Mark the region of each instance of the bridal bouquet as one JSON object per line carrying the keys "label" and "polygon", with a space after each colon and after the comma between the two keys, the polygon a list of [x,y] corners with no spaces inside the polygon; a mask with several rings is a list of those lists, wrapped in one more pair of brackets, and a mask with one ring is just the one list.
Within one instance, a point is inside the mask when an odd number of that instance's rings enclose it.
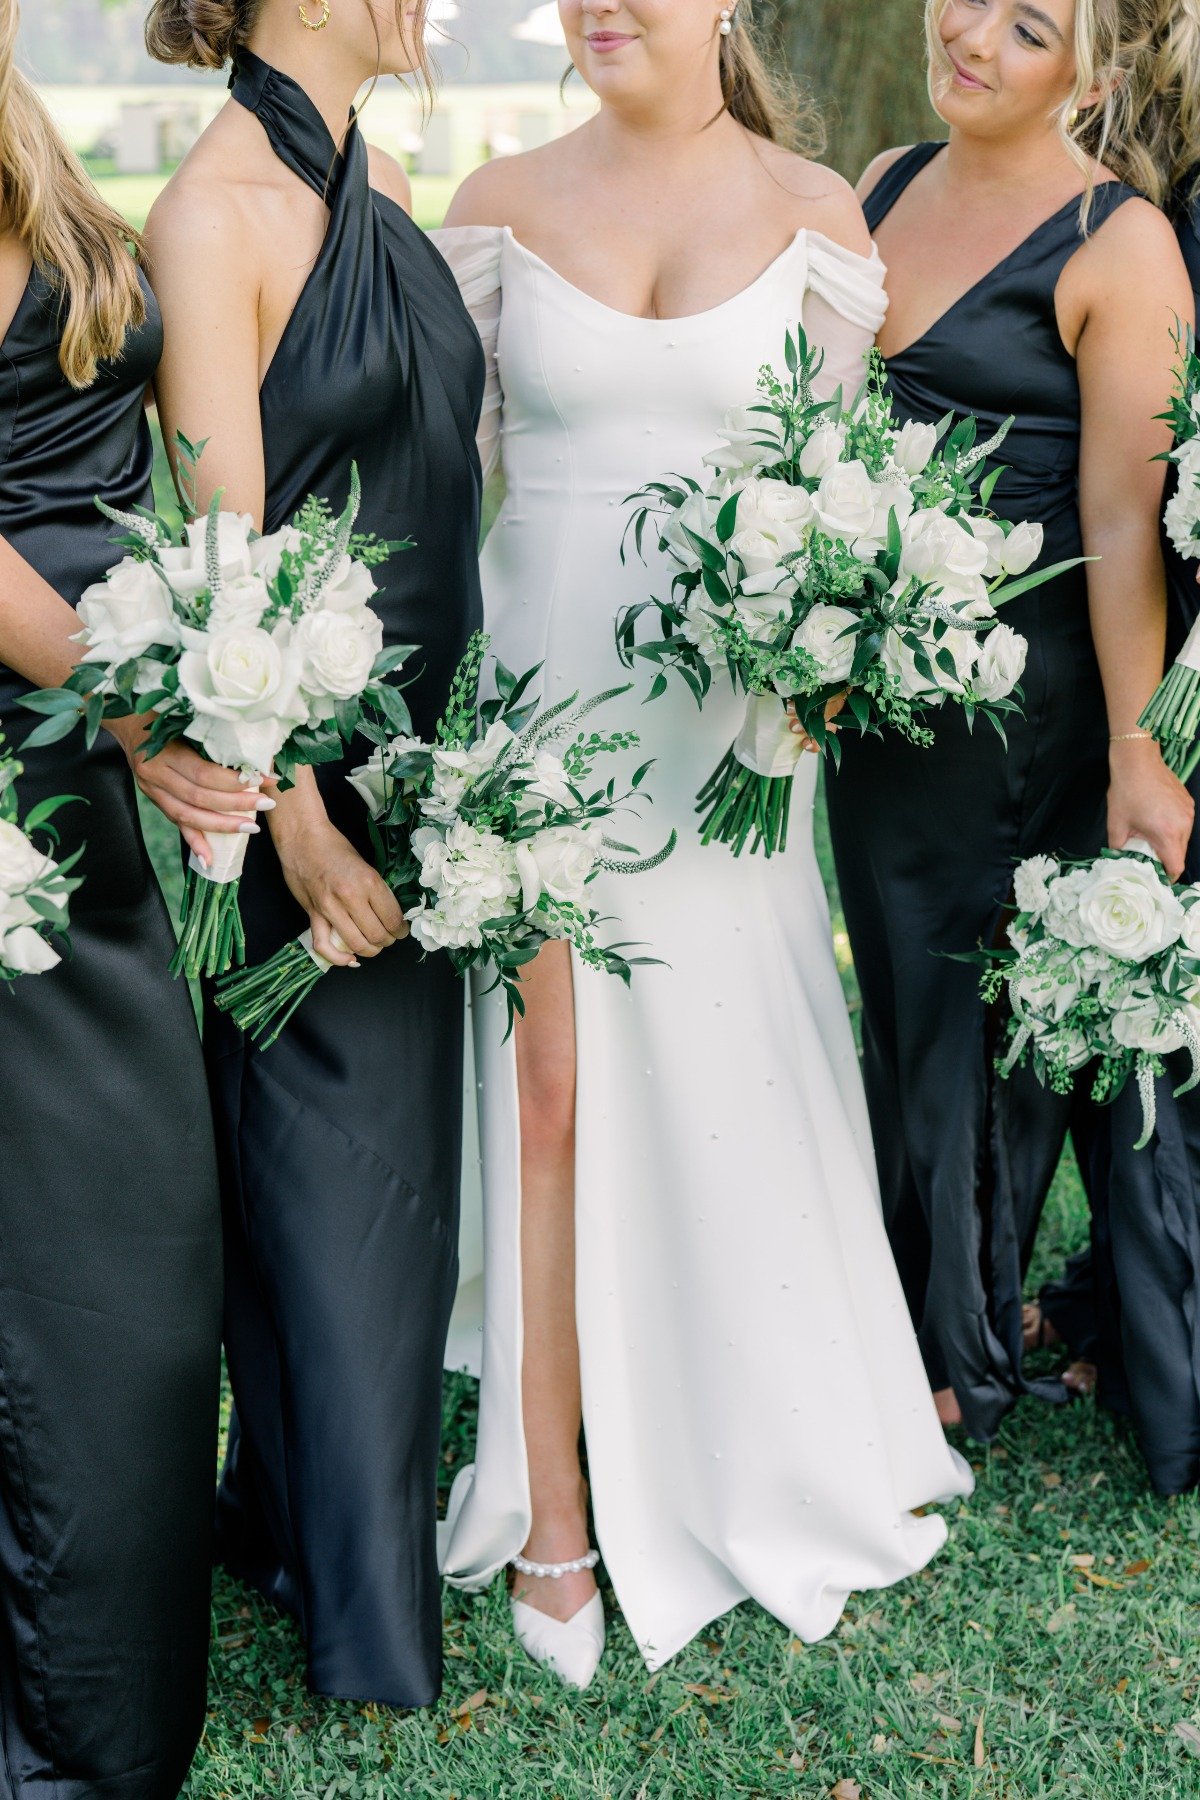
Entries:
{"label": "bridal bouquet", "polygon": [[5,751],[0,733],[0,981],[10,982],[19,976],[44,973],[57,965],[62,957],[49,941],[50,933],[64,933],[68,925],[69,897],[83,882],[69,873],[83,854],[82,846],[60,864],[36,847],[32,836],[40,830],[55,844],[57,836],[49,821],[72,797],[59,795],[39,803],[20,821],[15,786],[23,765]]}
{"label": "bridal bouquet", "polygon": [[[784,341],[788,380],[764,367],[757,402],[726,416],[723,446],[704,457],[713,472],[706,485],[682,476],[653,482],[631,498],[638,508],[629,522],[639,554],[649,519],[675,572],[670,598],[627,607],[617,621],[618,649],[628,667],[637,656],[658,665],[650,698],[662,693],[673,668],[701,704],[722,668],[749,697],[743,732],[699,795],[703,840],[772,853],[785,847],[792,777],[802,750],[784,708],[789,699],[808,736],[838,757],[838,742],[825,721],[828,706],[845,695],[848,719],[864,732],[889,726],[921,745],[933,741],[922,715],[949,700],[991,721],[1003,737],[1002,714],[1015,710],[1028,645],[995,616],[999,604],[1055,576],[1070,563],[1027,574],[1043,547],[1040,525],[999,521],[986,511],[999,470],[981,481],[982,463],[1002,442],[1011,420],[990,441],[977,445],[977,421],[968,417],[953,428],[895,421],[881,360],[873,353],[866,384],[851,406],[815,400],[813,385],[824,359],[801,332]],[[657,619],[659,637],[639,642],[638,623],[647,611]]]}
{"label": "bridal bouquet", "polygon": [[[321,498],[308,498],[290,525],[265,537],[255,532],[250,516],[221,511],[219,493],[206,514],[179,533],[151,512],[118,513],[98,501],[102,511],[123,529],[126,554],[78,603],[83,656],[64,688],[36,692],[23,704],[48,716],[27,740],[33,745],[62,737],[82,718],[91,743],[104,720],[144,713],[153,719],[145,750],[151,757],[182,735],[212,761],[239,772],[248,789],[257,789],[270,770],[287,786],[296,766],[338,759],[368,707],[392,718],[397,696],[382,680],[410,651],[383,648],[383,626],[369,602],[375,589],[370,571],[401,546],[353,533],[362,491],[353,469],[350,498],[339,518]],[[174,974],[216,976],[245,959],[237,890],[249,840],[244,832],[208,833],[214,854],[211,867],[192,855],[186,876],[180,941],[171,966]],[[180,440],[181,466],[193,495],[196,448]]]}
{"label": "bridal bouquet", "polygon": [[[643,858],[605,834],[604,825],[638,795],[650,764],[635,771],[628,792],[618,793],[614,780],[592,788],[593,766],[600,757],[637,746],[634,733],[578,730],[593,711],[630,690],[619,687],[580,703],[576,695],[538,714],[524,700],[537,670],[518,679],[497,662],[497,698],[479,705],[479,684],[489,639],[478,633],[469,644],[432,744],[406,733],[390,738],[378,733],[372,757],[347,778],[368,807],[377,868],[396,893],[415,941],[427,952],[444,949],[459,974],[491,963],[508,1002],[509,1028],[523,1008],[519,972],[551,938],[570,942],[583,963],[629,982],[632,968],[655,959],[625,956],[626,945],[601,946],[594,935],[600,916],[587,902],[586,889],[600,872],[640,873],[658,866],[675,847],[675,834],[657,855]],[[331,966],[315,952],[308,931],[260,967],[232,975],[218,989],[217,1004],[264,1049],[272,1045],[298,1006]],[[551,747],[570,738],[561,754]]]}
{"label": "bridal bouquet", "polygon": [[1164,1073],[1163,1057],[1186,1046],[1191,1056],[1192,1072],[1180,1095],[1200,1081],[1200,886],[1171,886],[1147,844],[1135,839],[1122,852],[1107,851],[1091,862],[1061,863],[1046,855],[1022,861],[1015,873],[1016,916],[1008,927],[1009,949],[974,953],[965,959],[983,961],[982,994],[990,1004],[1006,990],[1012,1009],[1006,1047],[998,1066],[1005,1077],[1029,1056],[1039,1078],[1061,1094],[1070,1093],[1077,1070],[1098,1059],[1091,1092],[1097,1102],[1116,1097],[1132,1073],[1137,1081],[1143,1109],[1143,1133],[1137,1149],[1149,1142],[1155,1123],[1155,1077]]}
{"label": "bridal bouquet", "polygon": [[[1172,425],[1176,445],[1163,457],[1178,466],[1178,485],[1166,508],[1163,522],[1175,549],[1186,559],[1200,558],[1200,357],[1191,328],[1182,328],[1175,339],[1181,356],[1177,369],[1177,384],[1169,410],[1160,416]],[[1138,724],[1159,741],[1166,764],[1186,783],[1200,764],[1200,618],[1191,629],[1181,651],[1145,709]]]}

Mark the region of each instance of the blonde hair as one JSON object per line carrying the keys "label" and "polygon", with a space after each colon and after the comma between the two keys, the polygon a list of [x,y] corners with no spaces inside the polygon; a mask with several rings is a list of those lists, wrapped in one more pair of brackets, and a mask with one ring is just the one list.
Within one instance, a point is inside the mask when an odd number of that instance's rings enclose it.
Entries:
{"label": "blonde hair", "polygon": [[[1075,83],[1057,114],[1057,127],[1064,146],[1086,179],[1080,219],[1086,229],[1095,188],[1095,164],[1099,164],[1157,205],[1165,205],[1180,182],[1200,163],[1200,0],[1076,0],[1074,37]],[[950,68],[938,29],[950,0],[927,0],[926,15],[931,97],[936,107],[938,90]],[[1087,97],[1098,90],[1100,98],[1088,105]]]}
{"label": "blonde hair", "polygon": [[59,358],[64,377],[76,388],[85,389],[95,381],[100,361],[120,358],[129,332],[145,322],[147,307],[130,247],[140,248],[136,233],[102,199],[54,125],[37,92],[15,64],[19,15],[16,0],[0,0],[0,224],[27,248],[35,266],[59,289],[64,315]]}
{"label": "blonde hair", "polygon": [[739,124],[758,137],[809,156],[819,156],[825,148],[825,131],[818,109],[790,78],[770,67],[752,11],[753,0],[728,0],[732,13],[730,34],[721,38],[720,67],[722,91],[726,110]]}
{"label": "blonde hair", "polygon": [[[239,47],[247,43],[265,0],[153,0],[145,25],[145,39],[148,52],[156,61],[214,70],[222,69]],[[435,70],[424,39],[424,17],[429,5],[425,0],[418,23],[415,74],[428,93],[435,85]],[[395,0],[396,22],[402,26],[402,0]]]}

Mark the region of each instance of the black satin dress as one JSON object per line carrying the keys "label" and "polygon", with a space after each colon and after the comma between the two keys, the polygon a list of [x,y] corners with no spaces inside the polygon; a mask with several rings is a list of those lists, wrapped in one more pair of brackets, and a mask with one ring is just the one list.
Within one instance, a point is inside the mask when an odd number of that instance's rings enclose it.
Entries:
{"label": "black satin dress", "polygon": [[[1022,1280],[1040,1213],[1071,1123],[1072,1103],[1042,1088],[1028,1069],[1003,1082],[994,1071],[996,1023],[979,1000],[977,970],[945,958],[997,938],[1016,860],[1041,851],[1081,857],[1102,847],[1107,776],[1106,716],[1081,567],[1007,605],[1003,618],[1029,641],[1023,719],[1007,719],[1008,749],[986,723],[969,734],[961,710],[948,705],[936,718],[934,746],[918,749],[891,732],[880,738],[845,737],[841,771],[828,777],[828,798],[836,866],[863,1002],[864,1073],[889,1235],[933,1388],[954,1387],[969,1432],[987,1441],[1022,1391],[1060,1402],[1066,1393],[1057,1381],[1027,1383],[1022,1374]],[[1082,554],[1077,496],[1081,402],[1074,363],[1059,336],[1053,298],[1062,269],[1082,243],[1075,200],[1042,224],[911,346],[889,359],[888,370],[899,417],[934,422],[947,413],[978,415],[985,435],[1011,414],[1017,417],[997,459],[1006,465],[991,502],[998,515],[1043,523],[1045,565]],[[865,204],[868,223],[875,230],[906,187],[944,146],[926,143],[906,153],[885,173]],[[1116,182],[1096,189],[1091,228],[1096,229],[1133,191]]]}
{"label": "black satin dress", "polygon": [[[1140,1152],[1131,1148],[1141,1135],[1140,1103],[1132,1083],[1111,1109],[1108,1130],[1093,1143],[1089,1184],[1093,1202],[1092,1238],[1088,1250],[1070,1261],[1064,1278],[1042,1290],[1041,1307],[1073,1354],[1097,1363],[1099,1401],[1131,1417],[1154,1489],[1163,1494],[1181,1493],[1200,1485],[1200,1088],[1176,1101],[1172,1090],[1186,1079],[1191,1064],[1185,1052],[1169,1059],[1169,1074],[1157,1082],[1157,1126],[1150,1144]],[[1181,558],[1163,534],[1168,585],[1168,659],[1173,661],[1200,609],[1196,561]],[[1200,307],[1200,209],[1182,199],[1175,219],[1181,250]],[[1200,819],[1192,837],[1185,880],[1200,880]],[[1200,772],[1192,780],[1193,795],[1200,803]]]}
{"label": "black satin dress", "polygon": [[[297,1617],[307,1641],[309,1681],[319,1693],[411,1707],[431,1704],[440,1692],[442,1610],[434,1539],[442,1358],[456,1281],[465,994],[448,961],[403,942],[355,970],[334,970],[322,981],[275,1046],[261,1055],[210,1006],[205,1031],[224,1177],[228,1295],[225,1345],[238,1413],[219,1499],[218,1527],[225,1563]],[[387,641],[420,644],[420,678],[408,692],[417,731],[428,735],[442,712],[455,666],[482,615],[477,556],[481,482],[474,435],[485,380],[481,346],[447,265],[402,209],[369,187],[366,144],[352,123],[340,157],[316,108],[293,81],[242,51],[232,85],[235,100],[256,114],[280,160],[330,204],[328,236],[260,391],[267,474],[266,530],[282,526],[310,491],[343,505],[356,459],[365,498],[358,528],[417,543],[375,573]],[[258,962],[306,927],[266,833],[252,841],[241,891],[249,960]],[[344,779],[349,763],[318,771],[330,817],[369,859],[365,810]]]}
{"label": "black satin dress", "polygon": [[[134,790],[123,753],[105,733],[89,753],[80,734],[29,754],[19,792],[23,810],[44,796],[72,792],[88,801],[57,815],[64,855],[85,839],[84,885],[71,900],[71,960],[0,991],[0,1772],[0,1793],[14,1800],[171,1800],[182,1784],[204,1721],[220,1341],[220,1221],[211,1122],[198,1034],[188,992],[168,974],[174,934],[140,836]],[[148,293],[149,320],[86,392],[73,390],[59,371],[59,299],[48,281],[35,271],[0,352],[0,533],[69,602],[120,558],[93,496],[123,508],[150,501],[152,455],[142,396],[161,354],[161,323]],[[29,684],[0,666],[0,720],[17,747],[36,721],[17,704]]]}

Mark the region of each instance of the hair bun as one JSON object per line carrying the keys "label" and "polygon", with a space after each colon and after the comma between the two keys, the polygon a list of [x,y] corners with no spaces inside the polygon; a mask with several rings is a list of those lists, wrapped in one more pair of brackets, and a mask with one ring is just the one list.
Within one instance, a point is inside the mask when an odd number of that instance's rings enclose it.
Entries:
{"label": "hair bun", "polygon": [[148,53],[159,62],[218,71],[225,66],[248,30],[258,6],[258,0],[154,0],[146,20],[145,39]]}

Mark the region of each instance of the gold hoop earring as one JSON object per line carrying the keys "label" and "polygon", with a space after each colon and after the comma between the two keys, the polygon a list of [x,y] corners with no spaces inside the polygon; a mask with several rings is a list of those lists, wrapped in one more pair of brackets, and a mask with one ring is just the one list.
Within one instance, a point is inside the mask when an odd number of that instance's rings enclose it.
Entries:
{"label": "gold hoop earring", "polygon": [[298,14],[301,22],[306,29],[315,32],[323,30],[329,22],[331,15],[331,0],[321,0],[322,10],[321,18],[315,21],[307,15],[304,0],[298,0]]}

